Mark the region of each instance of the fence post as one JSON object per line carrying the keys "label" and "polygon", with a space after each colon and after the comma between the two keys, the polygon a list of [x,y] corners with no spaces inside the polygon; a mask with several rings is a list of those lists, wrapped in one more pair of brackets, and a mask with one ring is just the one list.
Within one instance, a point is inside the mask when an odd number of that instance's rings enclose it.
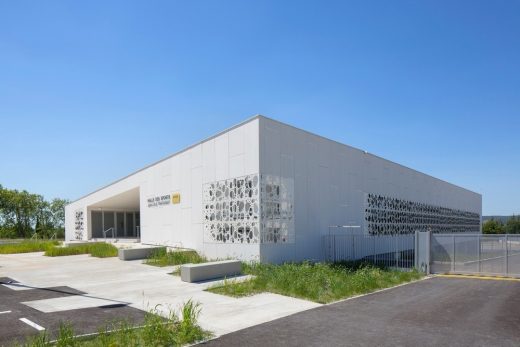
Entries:
{"label": "fence post", "polygon": [[482,249],[481,240],[481,234],[478,234],[478,240],[477,238],[478,246],[478,271],[480,274],[481,270],[481,247]]}
{"label": "fence post", "polygon": [[352,260],[355,260],[355,247],[354,243],[355,241],[354,234],[350,235],[352,236],[352,252],[351,257],[352,255]]}
{"label": "fence post", "polygon": [[505,274],[507,277],[508,271],[508,236],[506,233],[505,238]]}
{"label": "fence post", "polygon": [[374,236],[372,236],[372,263],[376,264],[376,240]]}
{"label": "fence post", "polygon": [[397,235],[394,239],[394,252],[395,264],[396,268],[399,268],[398,251],[397,253],[398,245],[398,240]]}
{"label": "fence post", "polygon": [[414,265],[416,269],[419,269],[418,248],[419,250],[419,239],[418,230],[415,231],[414,244]]}
{"label": "fence post", "polygon": [[332,255],[331,245],[332,241],[331,236],[331,228],[329,225],[328,230],[328,237],[326,237],[327,241],[327,246],[326,244],[327,250],[327,260],[330,261],[331,261]]}
{"label": "fence post", "polygon": [[336,237],[335,237],[336,235],[331,236],[333,237],[333,262],[336,262]]}
{"label": "fence post", "polygon": [[415,234],[415,265],[418,270],[426,274],[430,274],[431,272],[430,266],[431,260],[430,261],[431,256],[430,254],[431,248],[430,243],[431,231],[421,232],[417,230]]}
{"label": "fence post", "polygon": [[451,238],[453,239],[453,243],[451,248],[453,252],[451,254],[451,272],[455,272],[455,235],[452,235]]}

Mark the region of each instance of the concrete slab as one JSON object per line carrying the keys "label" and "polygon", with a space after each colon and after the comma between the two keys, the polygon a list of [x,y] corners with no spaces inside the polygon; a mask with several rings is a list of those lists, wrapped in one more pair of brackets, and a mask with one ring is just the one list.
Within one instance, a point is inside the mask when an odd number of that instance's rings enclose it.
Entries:
{"label": "concrete slab", "polygon": [[268,293],[242,298],[234,298],[203,291],[215,282],[193,283],[182,282],[179,276],[169,275],[177,267],[156,267],[143,264],[141,260],[129,261],[121,261],[116,258],[97,258],[86,255],[59,257],[46,257],[41,253],[0,255],[0,276],[10,277],[25,285],[37,287],[68,286],[87,293],[91,296],[115,301],[130,302],[129,306],[143,310],[152,309],[158,305],[161,312],[167,313],[171,309],[177,309],[185,302],[190,299],[201,303],[202,309],[200,323],[203,328],[213,331],[217,335],[225,334],[322,305],[304,300]]}
{"label": "concrete slab", "polygon": [[87,296],[70,296],[68,297],[55,298],[23,302],[21,303],[25,305],[42,312],[55,312],[79,309],[95,307],[99,307],[117,305],[126,305],[130,303]]}
{"label": "concrete slab", "polygon": [[27,290],[32,289],[26,287],[14,284],[3,284],[1,285],[12,290]]}

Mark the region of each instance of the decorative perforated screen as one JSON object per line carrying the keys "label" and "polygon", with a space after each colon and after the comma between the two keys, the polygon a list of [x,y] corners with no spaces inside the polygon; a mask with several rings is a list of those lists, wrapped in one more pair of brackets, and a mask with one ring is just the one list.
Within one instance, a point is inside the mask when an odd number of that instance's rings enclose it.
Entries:
{"label": "decorative perforated screen", "polygon": [[431,229],[432,232],[479,232],[480,228],[480,215],[477,213],[431,205],[412,201],[399,199],[375,194],[365,194],[365,229],[367,233],[375,235],[404,234],[414,233],[417,230],[424,230]]}
{"label": "decorative perforated screen", "polygon": [[75,233],[75,237],[78,241],[79,240],[83,239],[84,223],[84,214],[83,210],[77,210],[75,213],[75,225],[74,229]]}
{"label": "decorative perforated screen", "polygon": [[263,175],[248,175],[240,177],[213,182],[204,185],[203,191],[205,242],[228,243],[267,243],[294,242],[293,211],[293,186],[292,181],[275,176]]}

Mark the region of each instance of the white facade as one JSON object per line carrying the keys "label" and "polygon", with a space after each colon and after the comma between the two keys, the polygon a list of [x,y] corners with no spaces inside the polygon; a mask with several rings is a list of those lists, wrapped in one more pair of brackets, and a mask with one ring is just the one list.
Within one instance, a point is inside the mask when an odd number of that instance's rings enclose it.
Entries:
{"label": "white facade", "polygon": [[134,234],[129,231],[139,224],[141,241],[148,244],[158,244],[195,249],[210,258],[223,258],[232,257],[274,262],[322,258],[321,236],[327,234],[329,225],[360,225],[364,233],[383,233],[404,232],[421,227],[446,228],[450,231],[476,231],[480,230],[481,200],[480,195],[359,150],[257,115],[251,119],[90,194],[66,206],[66,240],[100,237],[100,230],[114,225],[118,238]]}

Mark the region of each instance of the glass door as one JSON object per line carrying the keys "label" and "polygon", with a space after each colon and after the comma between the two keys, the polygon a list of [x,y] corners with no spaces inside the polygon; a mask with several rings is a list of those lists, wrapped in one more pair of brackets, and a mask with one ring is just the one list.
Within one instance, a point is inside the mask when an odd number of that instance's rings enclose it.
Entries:
{"label": "glass door", "polygon": [[131,237],[135,237],[134,218],[134,213],[132,212],[127,212],[126,215],[126,221],[125,236]]}
{"label": "glass door", "polygon": [[[106,237],[113,237],[116,235],[113,236],[113,232],[115,234],[113,231],[115,227],[115,213],[112,211],[103,211],[103,228],[104,232],[107,232]],[[108,230],[112,228],[112,229],[113,230],[109,231]]]}
{"label": "glass door", "polygon": [[125,223],[124,212],[117,212],[116,215],[116,238],[118,237],[122,237],[126,236],[125,229]]}
{"label": "glass door", "polygon": [[141,213],[137,212],[135,214],[135,236],[140,238],[140,214]]}
{"label": "glass door", "polygon": [[103,219],[102,212],[100,211],[91,211],[92,223],[91,222],[92,230],[92,238],[102,238],[103,236]]}

